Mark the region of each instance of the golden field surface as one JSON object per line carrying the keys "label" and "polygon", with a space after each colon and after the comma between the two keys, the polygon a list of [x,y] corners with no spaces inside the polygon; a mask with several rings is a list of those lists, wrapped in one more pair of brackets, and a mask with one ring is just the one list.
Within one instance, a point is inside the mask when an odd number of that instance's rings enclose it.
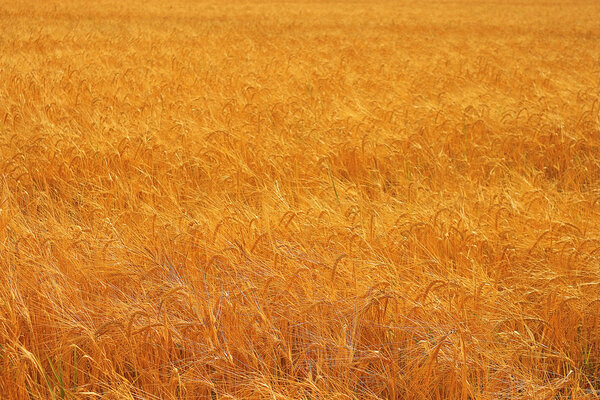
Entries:
{"label": "golden field surface", "polygon": [[600,392],[600,2],[596,1],[253,1],[0,1],[0,399],[502,399],[599,398]]}

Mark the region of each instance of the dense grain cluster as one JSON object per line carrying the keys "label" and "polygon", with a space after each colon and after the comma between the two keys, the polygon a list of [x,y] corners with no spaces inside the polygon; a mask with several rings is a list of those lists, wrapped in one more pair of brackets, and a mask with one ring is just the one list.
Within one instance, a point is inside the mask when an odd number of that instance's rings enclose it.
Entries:
{"label": "dense grain cluster", "polygon": [[153,1],[18,0],[0,3],[0,398],[13,399],[103,398],[108,399],[399,399],[596,398],[600,392],[600,8],[598,1],[442,2]]}

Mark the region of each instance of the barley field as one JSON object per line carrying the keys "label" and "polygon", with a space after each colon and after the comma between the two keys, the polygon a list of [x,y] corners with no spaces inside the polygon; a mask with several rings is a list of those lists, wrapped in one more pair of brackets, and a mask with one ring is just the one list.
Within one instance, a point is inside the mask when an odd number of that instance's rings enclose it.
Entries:
{"label": "barley field", "polygon": [[544,1],[319,1],[13,0],[0,2],[0,399],[600,399],[600,2],[594,0]]}

